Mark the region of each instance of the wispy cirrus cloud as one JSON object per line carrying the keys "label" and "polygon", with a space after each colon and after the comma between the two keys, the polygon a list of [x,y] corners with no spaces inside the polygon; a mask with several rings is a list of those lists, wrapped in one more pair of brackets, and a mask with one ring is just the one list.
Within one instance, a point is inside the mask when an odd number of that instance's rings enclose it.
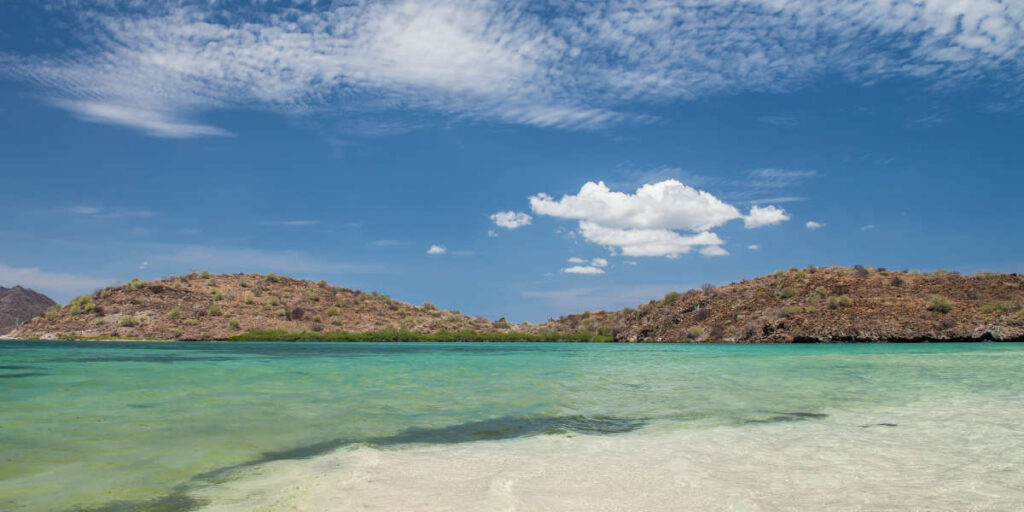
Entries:
{"label": "wispy cirrus cloud", "polygon": [[[552,3],[540,9],[528,1],[406,1],[299,4],[269,3],[247,8],[197,0],[173,4],[106,1],[77,3],[72,25],[79,44],[72,50],[1,55],[6,73],[35,83],[52,102],[86,120],[130,126],[150,135],[166,137],[223,136],[231,133],[201,120],[207,112],[233,108],[260,108],[292,113],[412,109],[437,111],[459,117],[567,129],[588,129],[649,117],[626,106],[670,100],[685,100],[738,91],[790,91],[832,73],[859,84],[893,76],[917,78],[940,88],[992,77],[1017,95],[1024,70],[1024,3],[998,1],[895,0],[884,2],[836,2],[824,0],[696,0],[682,4],[649,0],[615,0],[597,3]],[[788,124],[785,116],[767,116],[762,122]]]}

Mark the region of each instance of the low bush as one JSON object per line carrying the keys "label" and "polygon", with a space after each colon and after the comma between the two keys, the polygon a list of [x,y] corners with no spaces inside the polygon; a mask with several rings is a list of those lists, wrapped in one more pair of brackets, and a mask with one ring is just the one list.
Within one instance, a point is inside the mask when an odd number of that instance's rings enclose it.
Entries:
{"label": "low bush", "polygon": [[141,324],[141,320],[133,316],[124,316],[119,320],[118,325],[121,327],[135,327]]}
{"label": "low bush", "polygon": [[699,326],[693,326],[686,329],[686,335],[689,339],[694,340],[699,338],[704,333],[704,329]]}
{"label": "low bush", "polygon": [[239,321],[236,319],[231,319],[229,322],[229,328],[232,330],[241,330],[241,326]]}
{"label": "low bush", "polygon": [[836,296],[829,297],[827,302],[830,309],[838,309],[848,307],[852,305],[852,300],[848,296],[844,295]]}
{"label": "low bush", "polygon": [[987,303],[981,306],[980,311],[985,314],[1004,313],[1014,313],[1022,309],[1022,305],[1020,301],[1008,300],[998,301]]}
{"label": "low bush", "polygon": [[936,295],[930,298],[928,302],[927,309],[933,312],[944,314],[949,313],[954,307],[953,303],[949,298]]}
{"label": "low bush", "polygon": [[246,294],[244,298],[244,303],[250,305],[255,304],[255,297],[251,294]]}
{"label": "low bush", "polygon": [[182,313],[180,309],[176,307],[170,311],[166,314],[166,318],[169,319],[173,320],[178,319],[182,317]]}
{"label": "low bush", "polygon": [[784,287],[780,292],[779,296],[784,299],[792,298],[797,294],[797,290],[793,287]]}
{"label": "low bush", "polygon": [[223,315],[223,309],[221,305],[217,304],[211,304],[207,310],[207,314],[210,316],[219,316]]}
{"label": "low bush", "polygon": [[805,310],[798,306],[787,306],[782,308],[781,313],[782,317],[789,317],[803,312]]}
{"label": "low bush", "polygon": [[336,307],[332,307],[327,309],[326,314],[330,317],[336,317],[340,315],[340,309]]}
{"label": "low bush", "polygon": [[424,302],[421,307],[425,310],[430,311],[434,311],[438,309],[435,305],[429,302]]}
{"label": "low bush", "polygon": [[276,283],[280,281],[280,277],[276,274],[274,273],[270,273],[265,276],[265,280],[268,282],[272,283]]}

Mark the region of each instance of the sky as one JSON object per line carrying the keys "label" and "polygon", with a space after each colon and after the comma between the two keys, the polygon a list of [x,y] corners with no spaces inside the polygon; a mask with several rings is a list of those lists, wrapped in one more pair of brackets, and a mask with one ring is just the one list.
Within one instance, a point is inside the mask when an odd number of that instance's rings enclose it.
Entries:
{"label": "sky", "polygon": [[1024,187],[1024,1],[629,0],[601,2],[383,2],[69,1],[0,2],[0,286],[26,285],[62,301],[110,284],[191,272],[271,272],[381,293],[415,304],[427,301],[472,315],[532,322],[589,309],[617,309],[708,283],[719,285],[796,266],[861,265],[894,269],[1024,272],[1021,191]]}

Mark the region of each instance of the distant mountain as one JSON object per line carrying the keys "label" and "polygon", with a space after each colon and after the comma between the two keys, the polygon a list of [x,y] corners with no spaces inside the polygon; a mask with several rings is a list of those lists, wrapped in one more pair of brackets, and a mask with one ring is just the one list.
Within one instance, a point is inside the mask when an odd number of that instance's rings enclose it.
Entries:
{"label": "distant mountain", "polygon": [[377,294],[273,275],[197,273],[149,282],[136,281],[75,299],[67,306],[49,309],[44,316],[23,324],[12,336],[33,339],[79,338],[88,339],[121,338],[219,340],[244,335],[242,339],[316,340],[519,341],[721,342],[750,343],[1024,340],[1024,275],[986,273],[969,276],[940,271],[925,273],[857,267],[796,268],[741,282],[670,294],[635,308],[569,315],[539,324],[514,324],[440,310],[429,304],[414,306]]}
{"label": "distant mountain", "polygon": [[0,287],[0,335],[6,334],[14,329],[20,324],[30,319],[44,314],[46,310],[56,304],[52,299],[35,291],[18,286],[11,288]]}

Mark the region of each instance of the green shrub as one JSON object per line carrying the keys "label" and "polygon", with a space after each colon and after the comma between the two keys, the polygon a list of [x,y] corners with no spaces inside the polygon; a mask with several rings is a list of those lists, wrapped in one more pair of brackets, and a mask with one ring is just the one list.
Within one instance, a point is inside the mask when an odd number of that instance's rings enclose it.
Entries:
{"label": "green shrub", "polygon": [[219,288],[211,288],[210,292],[214,301],[220,301],[224,299],[224,296]]}
{"label": "green shrub", "polygon": [[286,316],[286,312],[285,309],[279,309],[275,311],[275,314],[280,317],[284,317]]}
{"label": "green shrub", "polygon": [[239,321],[236,319],[231,319],[229,322],[229,328],[232,330],[241,330],[241,326]]}
{"label": "green shrub", "polygon": [[429,302],[424,302],[421,307],[425,310],[432,311],[436,311],[438,308],[433,304]]}
{"label": "green shrub", "polygon": [[852,305],[852,300],[848,296],[844,295],[834,296],[828,298],[828,307],[831,309],[838,309],[848,307]]}
{"label": "green shrub", "polygon": [[279,304],[279,300],[275,297],[271,296],[268,301],[268,305],[272,306],[276,306]]}
{"label": "green shrub", "polygon": [[680,294],[676,292],[668,292],[662,300],[662,303],[667,305],[675,303],[680,297]]}
{"label": "green shrub", "polygon": [[111,287],[107,287],[102,290],[99,294],[100,298],[107,298],[112,294],[113,290]]}
{"label": "green shrub", "polygon": [[93,297],[90,295],[83,295],[73,299],[70,303],[71,306],[69,311],[72,316],[77,316],[83,313],[89,312],[95,309],[95,305],[93,301]]}
{"label": "green shrub", "polygon": [[207,271],[203,271],[200,273],[200,277],[204,279],[208,279],[210,277],[210,273]]}
{"label": "green shrub", "polygon": [[245,304],[249,304],[250,305],[255,304],[255,299],[253,295],[251,294],[246,294],[244,298],[244,300]]}
{"label": "green shrub", "polygon": [[793,287],[786,287],[781,290],[780,295],[781,298],[786,299],[794,297],[797,293],[797,290]]}
{"label": "green shrub", "polygon": [[182,313],[180,309],[176,307],[170,311],[166,314],[166,318],[169,319],[173,320],[178,319],[182,317]]}
{"label": "green shrub", "polygon": [[119,320],[118,325],[122,327],[135,327],[141,324],[140,319],[132,316],[124,316]]}
{"label": "green shrub", "polygon": [[985,314],[1002,313],[1013,313],[1021,310],[1022,306],[1019,301],[1009,300],[998,301],[987,303],[981,306],[980,311]]}
{"label": "green shrub", "polygon": [[509,324],[505,317],[503,317],[493,323],[494,327],[500,329],[505,329],[509,328]]}
{"label": "green shrub", "polygon": [[953,303],[949,298],[936,295],[930,298],[928,304],[927,309],[933,312],[945,314],[953,310]]}
{"label": "green shrub", "polygon": [[314,302],[318,302],[320,299],[319,295],[315,293],[310,293],[307,298],[311,301]]}
{"label": "green shrub", "polygon": [[801,307],[797,306],[787,306],[781,309],[781,313],[783,317],[789,317],[803,312],[805,310]]}
{"label": "green shrub", "polygon": [[686,329],[686,334],[689,339],[693,340],[699,338],[704,333],[704,329],[699,326],[693,326]]}
{"label": "green shrub", "polygon": [[339,316],[340,312],[340,309],[336,307],[332,307],[327,309],[326,314],[330,317],[334,317]]}
{"label": "green shrub", "polygon": [[207,314],[211,316],[219,316],[223,315],[223,309],[221,305],[217,304],[213,304],[207,309]]}
{"label": "green shrub", "polygon": [[182,288],[186,285],[185,284],[183,280],[179,278],[174,281],[173,280],[172,286],[175,288]]}
{"label": "green shrub", "polygon": [[274,273],[270,273],[265,276],[265,280],[271,283],[276,283],[280,281],[280,277],[276,274]]}

